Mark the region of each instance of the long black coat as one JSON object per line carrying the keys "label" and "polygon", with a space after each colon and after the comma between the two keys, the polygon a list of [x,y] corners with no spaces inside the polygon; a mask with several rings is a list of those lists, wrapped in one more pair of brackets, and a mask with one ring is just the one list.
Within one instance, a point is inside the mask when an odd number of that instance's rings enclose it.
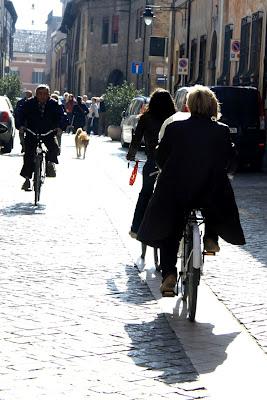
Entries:
{"label": "long black coat", "polygon": [[53,129],[60,128],[65,129],[64,112],[62,108],[56,101],[52,99],[48,99],[46,103],[44,112],[43,116],[41,115],[36,97],[27,100],[19,109],[15,117],[16,128],[18,129],[22,126],[26,127],[30,129],[35,132],[41,133],[45,133]]}
{"label": "long black coat", "polygon": [[209,215],[218,234],[225,240],[233,244],[243,245],[245,241],[239,219],[239,215],[232,188],[227,175],[226,169],[229,161],[233,156],[233,150],[230,138],[229,127],[225,125],[211,120],[207,118],[191,116],[188,120],[173,122],[167,126],[162,140],[159,145],[156,155],[156,160],[162,171],[160,175],[153,195],[148,206],[142,223],[138,232],[138,239],[151,246],[159,246],[162,240],[169,237],[178,231],[178,221],[183,221],[184,211],[190,208],[203,208],[208,209]]}

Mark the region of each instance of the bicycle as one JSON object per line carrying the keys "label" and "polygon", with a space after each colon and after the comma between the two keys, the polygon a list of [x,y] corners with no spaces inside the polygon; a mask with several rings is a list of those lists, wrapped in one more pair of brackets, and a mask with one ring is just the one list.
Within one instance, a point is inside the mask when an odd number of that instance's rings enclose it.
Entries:
{"label": "bicycle", "polygon": [[42,134],[33,132],[33,131],[27,128],[26,130],[34,136],[36,136],[37,140],[36,150],[34,158],[34,166],[35,164],[34,171],[33,181],[34,193],[34,202],[35,206],[37,205],[40,200],[40,197],[41,187],[44,182],[46,174],[45,172],[46,170],[46,164],[45,155],[47,151],[44,147],[44,145],[42,141],[42,137],[46,136],[55,131],[54,129]]}
{"label": "bicycle", "polygon": [[198,288],[201,276],[203,270],[204,258],[205,255],[216,255],[212,252],[207,252],[202,250],[202,242],[201,238],[200,225],[204,223],[204,219],[200,213],[196,210],[191,210],[187,218],[187,221],[180,244],[179,251],[179,255],[181,259],[181,268],[178,275],[177,288],[177,296],[179,289],[179,283],[180,281],[181,288],[182,300],[187,302],[188,317],[191,322],[194,322],[195,318],[197,303]]}

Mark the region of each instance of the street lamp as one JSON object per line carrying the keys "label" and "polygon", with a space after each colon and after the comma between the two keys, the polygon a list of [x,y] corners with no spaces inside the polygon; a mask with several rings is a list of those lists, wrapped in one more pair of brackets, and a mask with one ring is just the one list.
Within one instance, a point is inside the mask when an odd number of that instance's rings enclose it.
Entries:
{"label": "street lamp", "polygon": [[145,27],[151,25],[153,21],[154,16],[153,9],[157,11],[170,11],[171,13],[170,30],[169,35],[170,43],[169,47],[168,68],[168,87],[170,92],[174,91],[173,90],[174,72],[174,68],[173,64],[174,60],[174,53],[175,31],[175,22],[176,12],[182,12],[187,9],[189,16],[188,15],[187,38],[187,53],[188,53],[190,25],[190,14],[191,0],[185,0],[180,6],[176,5],[176,0],[172,0],[172,4],[168,6],[166,5],[159,6],[161,5],[148,5],[147,3],[145,10],[143,14],[144,21],[145,23]]}
{"label": "street lamp", "polygon": [[150,26],[152,23],[154,16],[154,14],[151,8],[152,7],[146,7],[144,12],[143,15],[144,21],[147,26]]}

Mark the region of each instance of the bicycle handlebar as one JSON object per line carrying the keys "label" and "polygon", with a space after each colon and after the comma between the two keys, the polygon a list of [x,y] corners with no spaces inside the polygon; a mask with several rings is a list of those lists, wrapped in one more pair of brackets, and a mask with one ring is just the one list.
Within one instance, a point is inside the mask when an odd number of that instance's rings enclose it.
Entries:
{"label": "bicycle handlebar", "polygon": [[46,136],[50,134],[51,133],[56,131],[56,129],[53,129],[45,133],[40,134],[36,133],[31,130],[27,128],[25,130],[29,132],[35,136],[39,136],[38,135],[42,136]]}

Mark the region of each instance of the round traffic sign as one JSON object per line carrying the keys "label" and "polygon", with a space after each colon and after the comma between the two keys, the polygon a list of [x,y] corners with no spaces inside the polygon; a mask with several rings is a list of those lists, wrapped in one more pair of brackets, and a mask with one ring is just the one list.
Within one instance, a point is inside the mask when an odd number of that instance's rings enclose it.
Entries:
{"label": "round traffic sign", "polygon": [[183,59],[183,58],[179,60],[179,67],[184,68],[186,68],[188,64],[188,60],[187,59]]}
{"label": "round traffic sign", "polygon": [[240,52],[240,42],[237,40],[233,40],[232,43],[231,48],[232,52],[236,53]]}

